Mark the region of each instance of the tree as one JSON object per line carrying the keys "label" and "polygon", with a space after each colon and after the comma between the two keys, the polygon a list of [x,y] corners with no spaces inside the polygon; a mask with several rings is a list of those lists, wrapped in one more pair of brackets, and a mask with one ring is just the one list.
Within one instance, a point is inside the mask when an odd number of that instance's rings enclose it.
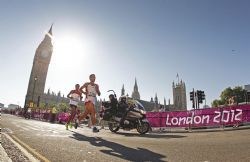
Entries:
{"label": "tree", "polygon": [[241,86],[237,86],[232,89],[231,87],[229,87],[227,88],[221,92],[220,99],[215,99],[212,103],[212,107],[217,107],[221,105],[227,106],[228,105],[228,101],[231,97],[235,97],[236,98],[236,102],[239,103],[244,102],[245,100],[246,90],[244,90]]}
{"label": "tree", "polygon": [[217,107],[221,105],[222,105],[221,100],[215,99],[212,103],[212,107]]}
{"label": "tree", "polygon": [[51,108],[55,107],[56,105],[56,104],[51,102],[51,103],[48,104],[48,107]]}
{"label": "tree", "polygon": [[40,108],[43,109],[47,106],[46,105],[44,102],[40,102]]}
{"label": "tree", "polygon": [[62,112],[67,112],[69,108],[69,106],[65,103],[61,103],[57,106],[59,107],[59,111]]}
{"label": "tree", "polygon": [[236,96],[237,102],[238,103],[245,102],[246,100],[246,90],[245,90],[241,87],[237,86],[239,87],[236,87],[233,89],[234,93],[235,98]]}
{"label": "tree", "polygon": [[231,98],[234,94],[233,89],[230,87],[227,88],[221,92],[220,99],[220,104],[222,105],[226,105],[228,100],[230,99],[228,98]]}

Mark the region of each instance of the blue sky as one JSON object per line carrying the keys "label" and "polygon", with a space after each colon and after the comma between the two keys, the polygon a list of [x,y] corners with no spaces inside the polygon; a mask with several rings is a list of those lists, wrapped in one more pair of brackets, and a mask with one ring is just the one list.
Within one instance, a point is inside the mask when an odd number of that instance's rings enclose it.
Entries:
{"label": "blue sky", "polygon": [[[17,0],[0,0],[0,28],[1,32],[0,43],[1,50],[0,69],[1,79],[0,90],[0,102],[7,104],[14,103],[23,105],[35,51],[53,21],[54,25],[53,32],[55,38],[53,43],[58,50],[53,53],[46,84],[46,89],[50,89],[56,92],[60,90],[66,95],[76,82],[82,84],[88,80],[89,73],[95,73],[102,92],[101,98],[107,98],[106,90],[113,89],[119,94],[123,83],[127,94],[131,95],[135,77],[137,78],[141,99],[148,100],[157,93],[162,104],[164,97],[172,99],[172,83],[176,78],[176,73],[185,81],[187,89],[187,99],[192,88],[204,90],[207,96],[207,101],[210,105],[212,100],[219,97],[221,91],[226,87],[249,84],[250,36],[250,1],[246,0],[138,0],[118,0],[58,1],[47,1],[35,0],[31,1]],[[67,41],[74,40],[78,45],[82,45],[80,51],[63,49]],[[79,48],[74,46],[67,46],[72,47]]]}

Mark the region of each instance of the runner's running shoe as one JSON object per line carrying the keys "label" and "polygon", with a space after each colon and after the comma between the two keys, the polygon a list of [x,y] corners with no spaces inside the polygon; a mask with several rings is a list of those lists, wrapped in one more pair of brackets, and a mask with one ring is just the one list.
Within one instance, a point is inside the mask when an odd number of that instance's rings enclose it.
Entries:
{"label": "runner's running shoe", "polygon": [[100,131],[95,127],[93,127],[93,132],[95,132],[95,133]]}
{"label": "runner's running shoe", "polygon": [[68,130],[68,124],[67,123],[65,124],[66,130]]}

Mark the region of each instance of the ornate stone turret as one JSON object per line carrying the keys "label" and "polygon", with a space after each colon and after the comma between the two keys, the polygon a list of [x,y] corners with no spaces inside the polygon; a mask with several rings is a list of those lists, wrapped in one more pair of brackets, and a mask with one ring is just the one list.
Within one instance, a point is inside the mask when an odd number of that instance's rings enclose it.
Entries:
{"label": "ornate stone turret", "polygon": [[156,92],[155,97],[155,101],[154,99],[155,103],[156,104],[158,105],[158,97]]}
{"label": "ornate stone turret", "polygon": [[164,96],[164,108],[166,108],[166,98]]}
{"label": "ornate stone turret", "polygon": [[47,92],[48,95],[50,95],[50,87]]}
{"label": "ornate stone turret", "polygon": [[140,94],[138,90],[137,80],[135,78],[135,83],[133,92],[132,93],[132,98],[138,100],[140,100]]}
{"label": "ornate stone turret", "polygon": [[123,84],[121,92],[121,96],[124,96],[125,94],[124,84]]}
{"label": "ornate stone turret", "polygon": [[178,83],[175,84],[173,81],[173,94],[174,108],[177,110],[187,110],[187,103],[186,96],[186,92],[185,81],[184,83],[181,79],[180,83],[178,80]]}
{"label": "ornate stone turret", "polygon": [[59,91],[57,96],[60,97],[61,97],[61,92]]}

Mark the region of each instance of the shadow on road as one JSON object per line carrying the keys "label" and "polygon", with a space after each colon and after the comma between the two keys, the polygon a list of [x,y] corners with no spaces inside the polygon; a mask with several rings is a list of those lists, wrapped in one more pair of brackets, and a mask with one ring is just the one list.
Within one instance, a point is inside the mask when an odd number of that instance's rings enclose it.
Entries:
{"label": "shadow on road", "polygon": [[100,147],[105,147],[108,149],[104,149],[100,150],[100,152],[113,156],[130,161],[151,161],[164,162],[163,158],[166,158],[166,156],[156,153],[144,148],[136,148],[138,149],[128,147],[114,142],[108,141],[99,137],[91,137],[85,136],[76,132],[73,132],[73,137],[70,138],[72,138],[81,141],[86,141],[93,145],[93,146]]}

